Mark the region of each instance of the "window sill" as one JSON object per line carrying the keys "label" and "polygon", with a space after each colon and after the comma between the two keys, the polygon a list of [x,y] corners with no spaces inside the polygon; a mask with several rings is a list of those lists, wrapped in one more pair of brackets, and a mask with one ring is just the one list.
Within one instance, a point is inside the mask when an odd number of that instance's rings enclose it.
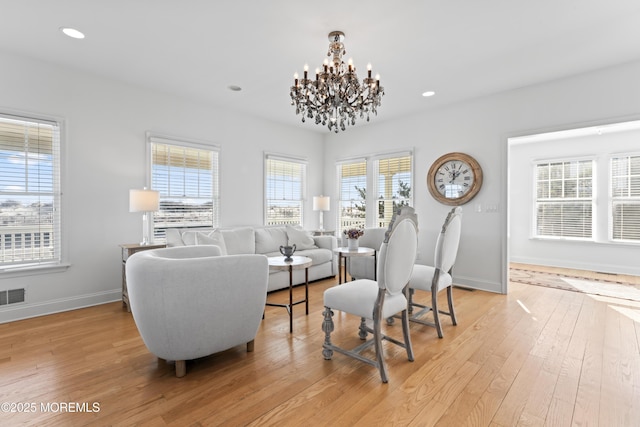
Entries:
{"label": "window sill", "polygon": [[555,236],[533,236],[529,238],[532,240],[542,241],[563,242],[587,243],[599,243],[595,239],[591,238],[582,238]]}
{"label": "window sill", "polygon": [[640,241],[637,242],[631,241],[599,240],[593,239],[567,238],[569,237],[543,237],[535,236],[528,239],[538,241],[550,242],[573,243],[583,243],[599,245],[622,246],[636,247],[640,246]]}
{"label": "window sill", "polygon": [[5,268],[0,268],[0,279],[4,279],[27,276],[43,274],[57,273],[66,271],[70,266],[72,264],[66,263],[61,263],[59,264],[52,264],[21,266],[9,266]]}

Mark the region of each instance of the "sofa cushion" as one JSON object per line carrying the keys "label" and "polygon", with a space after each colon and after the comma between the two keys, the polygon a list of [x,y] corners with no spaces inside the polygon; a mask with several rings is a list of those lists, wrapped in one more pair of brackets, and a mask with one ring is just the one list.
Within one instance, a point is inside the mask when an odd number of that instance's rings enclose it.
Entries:
{"label": "sofa cushion", "polygon": [[229,230],[220,230],[224,239],[228,255],[243,254],[255,254],[256,245],[255,244],[255,233],[253,228],[249,227],[240,228]]}
{"label": "sofa cushion", "polygon": [[167,247],[185,246],[185,245],[182,239],[182,235],[179,229],[171,229],[171,228],[166,230],[166,241]]}
{"label": "sofa cushion", "polygon": [[289,245],[296,245],[296,249],[297,251],[317,248],[314,240],[306,231],[287,225],[286,230]]}
{"label": "sofa cushion", "polygon": [[280,254],[279,251],[280,246],[284,246],[288,244],[287,237],[287,233],[285,227],[270,227],[266,228],[255,228],[255,252],[258,254],[265,254],[273,252]]}
{"label": "sofa cushion", "polygon": [[195,245],[214,245],[220,247],[220,254],[224,256],[228,255],[226,245],[223,237],[220,231],[215,231],[210,233],[200,232],[196,233],[195,238]]}
{"label": "sofa cushion", "polygon": [[309,249],[302,251],[297,251],[296,254],[297,255],[308,257],[312,259],[312,265],[317,265],[328,262],[332,261],[333,257],[333,252],[325,249],[316,248],[314,249]]}
{"label": "sofa cushion", "polygon": [[221,247],[222,252],[226,255],[226,246],[222,234],[217,230],[183,230],[181,234],[183,245],[187,246],[200,245],[216,245]]}

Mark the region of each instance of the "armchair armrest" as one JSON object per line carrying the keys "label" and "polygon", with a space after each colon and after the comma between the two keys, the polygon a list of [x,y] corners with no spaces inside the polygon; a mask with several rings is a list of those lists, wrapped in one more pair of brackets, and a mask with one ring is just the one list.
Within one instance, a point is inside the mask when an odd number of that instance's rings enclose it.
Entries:
{"label": "armchair armrest", "polygon": [[313,236],[314,241],[316,246],[320,248],[322,248],[332,250],[337,247],[337,241],[335,237],[326,235],[327,236]]}

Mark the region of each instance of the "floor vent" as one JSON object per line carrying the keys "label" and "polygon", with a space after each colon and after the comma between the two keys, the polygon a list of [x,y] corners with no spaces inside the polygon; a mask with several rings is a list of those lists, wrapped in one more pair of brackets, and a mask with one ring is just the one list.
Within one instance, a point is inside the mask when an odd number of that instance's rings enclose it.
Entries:
{"label": "floor vent", "polygon": [[25,302],[25,291],[24,287],[19,289],[5,290],[0,291],[0,306],[5,305]]}

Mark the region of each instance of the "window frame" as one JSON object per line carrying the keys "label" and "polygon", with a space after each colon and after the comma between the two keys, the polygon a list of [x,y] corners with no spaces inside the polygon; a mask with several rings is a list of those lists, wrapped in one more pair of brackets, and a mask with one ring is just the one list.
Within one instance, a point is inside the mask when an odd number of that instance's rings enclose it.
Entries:
{"label": "window frame", "polygon": [[[369,185],[368,160],[364,157],[360,157],[336,162],[336,186],[337,202],[336,229],[338,232],[338,237],[340,237],[343,230],[347,228],[362,228],[367,227],[367,218],[371,215],[368,215],[367,199],[343,198],[342,183],[342,179],[343,167],[349,165],[355,168],[359,168],[358,164],[364,164],[364,186],[365,196]],[[351,204],[350,209],[360,209],[355,205],[359,203],[364,203],[364,207],[365,211],[363,220],[359,221],[355,218],[353,218],[353,223],[346,226],[343,225],[343,218],[342,213],[343,205],[348,203]],[[356,186],[356,182],[352,181],[353,185]],[[358,183],[362,181],[359,179]],[[361,222],[362,226],[359,225]]]}
{"label": "window frame", "polygon": [[[531,238],[543,240],[558,240],[573,241],[592,242],[596,241],[597,229],[596,231],[597,217],[596,203],[597,199],[597,163],[594,157],[577,156],[576,157],[545,159],[535,160],[533,163],[533,175],[532,179],[533,187],[532,220]],[[539,223],[540,219],[538,213],[539,203],[566,205],[573,203],[581,203],[590,201],[591,214],[590,237],[584,237],[564,235],[551,235],[539,234]],[[581,162],[591,162],[591,196],[588,198],[582,198],[578,196],[579,184],[576,184],[577,197],[557,197],[555,198],[547,197],[545,201],[538,197],[538,166],[546,164],[550,167],[553,164],[562,163],[562,190],[564,193],[565,183],[568,180],[564,178],[566,164],[577,163],[578,169],[576,181],[580,179],[579,170]],[[548,182],[552,180],[549,175]]]}
{"label": "window frame", "polygon": [[[305,206],[307,198],[307,184],[308,180],[307,175],[308,162],[306,158],[302,157],[297,157],[268,152],[265,152],[263,158],[263,224],[266,226],[281,225],[304,226],[305,214]],[[273,160],[274,161],[290,163],[300,166],[301,173],[299,178],[300,180],[299,199],[295,198],[282,198],[291,203],[299,203],[299,222],[294,222],[282,221],[270,223],[270,219],[268,213],[271,206],[270,200],[278,200],[269,198],[270,193],[269,180],[269,174],[270,168],[268,163]],[[282,188],[281,191],[286,192]]]}
{"label": "window frame", "polygon": [[[408,206],[414,206],[414,158],[412,150],[405,152],[396,152],[379,155],[372,157],[372,165],[373,189],[376,195],[377,204],[371,201],[375,215],[373,226],[378,227],[387,227],[391,219],[387,212],[384,213],[384,217],[381,218],[380,207],[390,202],[393,204],[396,199],[393,192],[390,198],[380,198],[379,194],[380,192],[379,180],[380,176],[380,162],[409,157],[409,189],[410,193],[409,197],[401,200],[408,200]],[[395,209],[391,208],[391,216]],[[387,210],[384,208],[383,212]]]}
{"label": "window frame", "polygon": [[[152,190],[156,190],[153,185],[154,177],[153,144],[158,144],[190,149],[206,151],[211,152],[213,156],[211,168],[211,202],[212,206],[211,215],[212,215],[211,224],[193,226],[193,228],[218,228],[220,225],[219,221],[221,208],[220,187],[220,147],[215,144],[202,141],[178,137],[163,135],[151,132],[146,132],[146,151],[147,167],[146,186]],[[171,228],[190,228],[189,226],[167,227],[156,227],[156,219],[158,215],[154,212],[149,222],[149,235],[153,237],[155,243],[165,242],[166,238],[161,231],[155,230],[165,230]],[[160,206],[162,206],[163,199],[173,199],[181,197],[165,195],[159,189],[160,193]],[[186,199],[196,199],[199,197],[189,197],[182,195]]]}
{"label": "window frame", "polygon": [[[53,233],[59,237],[55,240],[52,259],[43,259],[29,260],[24,262],[0,265],[0,277],[5,278],[17,277],[34,274],[45,274],[55,272],[65,271],[70,265],[68,261],[68,237],[64,223],[66,208],[66,203],[63,197],[63,189],[66,188],[65,177],[66,163],[65,159],[66,153],[66,127],[64,118],[52,115],[45,115],[22,111],[13,111],[4,109],[0,114],[0,118],[53,126],[57,128],[57,134],[52,139],[52,154],[53,158],[52,185],[51,195],[53,199]],[[11,191],[5,194],[10,195]],[[47,194],[42,192],[38,194]],[[25,191],[25,195],[29,192]]]}
{"label": "window frame", "polygon": [[[410,167],[410,175],[409,179],[410,193],[408,200],[409,207],[414,205],[415,183],[415,171],[414,164],[415,158],[413,149],[407,150],[379,153],[366,156],[344,159],[336,161],[336,191],[338,202],[338,212],[336,216],[336,228],[340,234],[345,228],[342,224],[341,210],[342,202],[347,201],[342,198],[341,166],[348,164],[355,164],[365,162],[366,184],[365,190],[366,194],[376,194],[375,198],[366,197],[364,201],[365,205],[365,216],[362,227],[370,228],[377,227],[385,227],[385,221],[381,220],[379,208],[381,200],[378,196],[380,188],[379,182],[380,172],[380,162],[398,158],[409,157]],[[393,202],[393,196],[388,200]],[[383,204],[385,199],[381,199]],[[391,220],[388,216],[387,220]]]}
{"label": "window frame", "polygon": [[[612,244],[619,244],[640,245],[640,238],[636,240],[632,239],[614,238],[615,230],[615,205],[618,203],[631,202],[632,205],[638,205],[640,210],[640,194],[637,196],[618,196],[614,195],[614,179],[622,176],[614,176],[614,166],[613,168],[614,159],[626,159],[630,161],[631,157],[640,159],[640,152],[626,152],[608,155],[608,162],[609,169],[608,180],[608,198],[607,202],[608,220],[608,227],[607,234],[608,242]],[[632,175],[630,168],[627,174],[623,176],[629,179],[635,176],[640,178],[640,175]],[[629,193],[633,188],[630,182],[628,185]]]}

